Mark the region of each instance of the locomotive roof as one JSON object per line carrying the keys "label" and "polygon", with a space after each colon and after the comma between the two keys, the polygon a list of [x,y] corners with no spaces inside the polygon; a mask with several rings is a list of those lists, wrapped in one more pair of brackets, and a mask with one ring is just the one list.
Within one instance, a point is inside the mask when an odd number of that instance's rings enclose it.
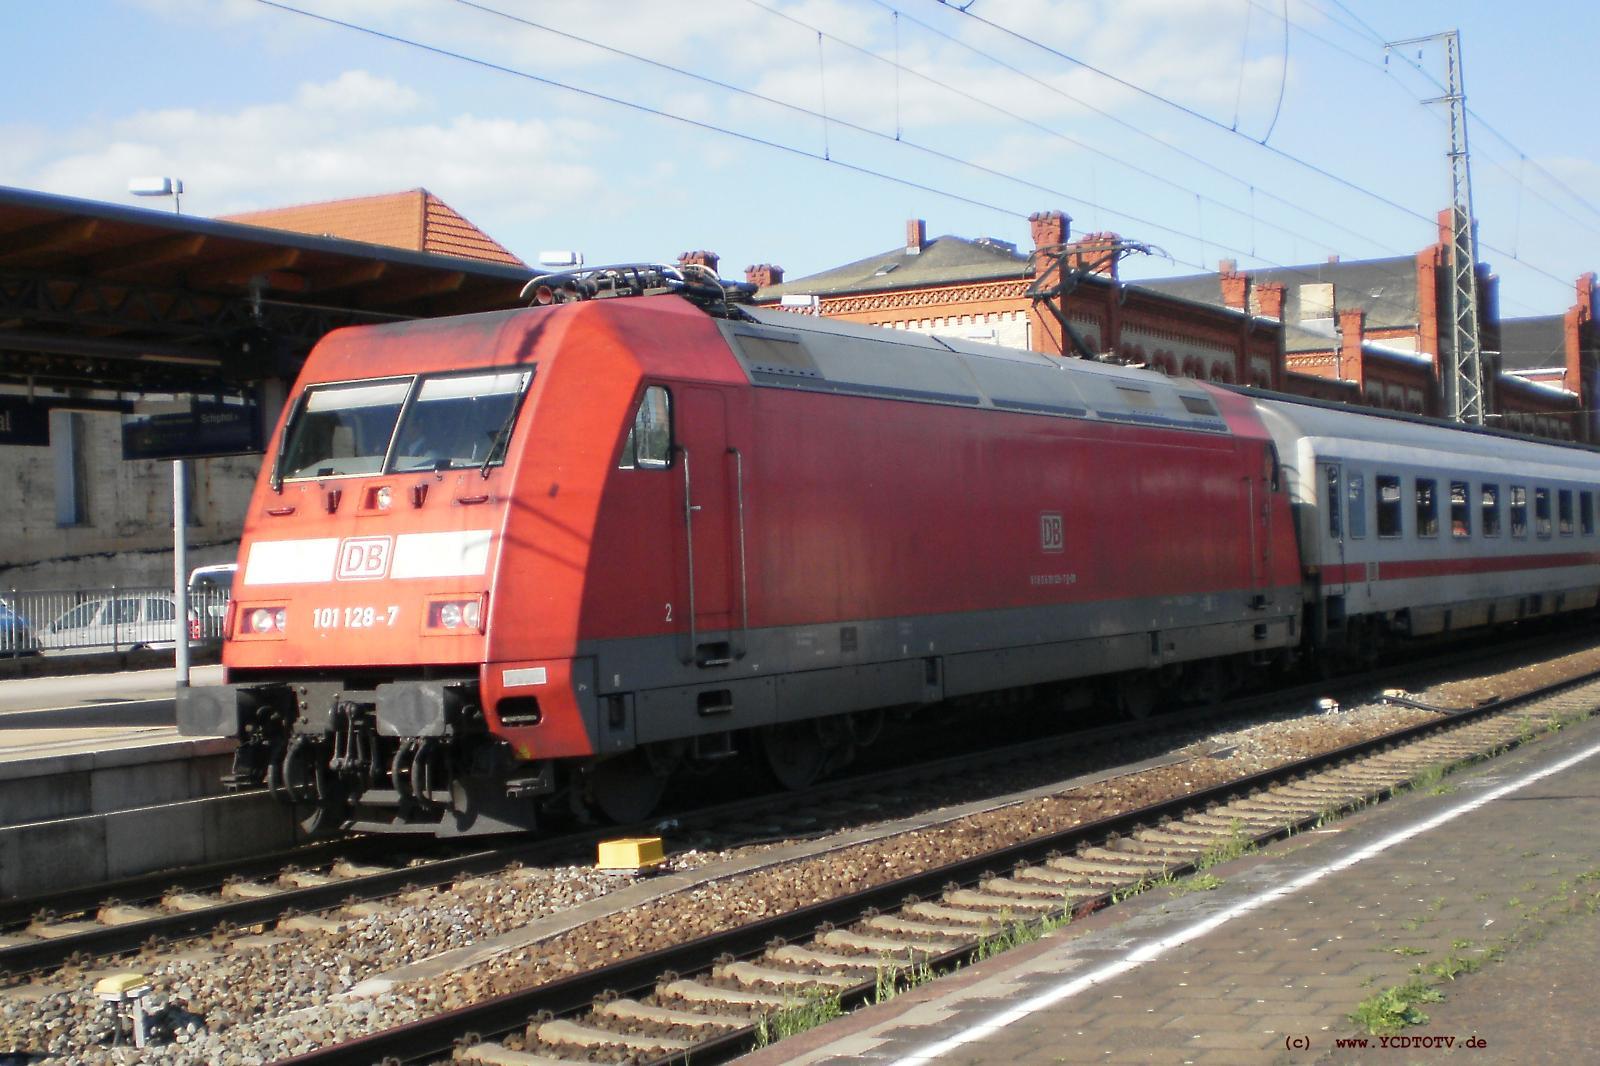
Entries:
{"label": "locomotive roof", "polygon": [[1037,352],[759,308],[746,308],[743,320],[720,320],[717,324],[751,380],[757,386],[871,396],[1227,433],[1229,428],[1204,388],[1152,372],[1076,359],[1058,359]]}

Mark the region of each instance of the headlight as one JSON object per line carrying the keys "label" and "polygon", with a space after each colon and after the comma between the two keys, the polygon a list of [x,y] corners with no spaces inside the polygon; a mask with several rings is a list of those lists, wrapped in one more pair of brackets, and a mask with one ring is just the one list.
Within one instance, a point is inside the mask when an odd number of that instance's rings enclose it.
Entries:
{"label": "headlight", "polygon": [[481,595],[470,598],[456,596],[429,601],[424,618],[424,632],[459,634],[481,633],[483,621],[483,599]]}
{"label": "headlight", "polygon": [[234,636],[242,638],[280,638],[286,633],[287,613],[285,606],[257,606],[243,608],[238,617],[237,627]]}

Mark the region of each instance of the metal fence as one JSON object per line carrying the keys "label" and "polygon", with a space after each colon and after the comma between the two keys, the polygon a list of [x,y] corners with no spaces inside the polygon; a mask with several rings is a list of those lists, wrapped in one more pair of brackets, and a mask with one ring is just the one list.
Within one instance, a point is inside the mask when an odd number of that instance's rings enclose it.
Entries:
{"label": "metal fence", "polygon": [[122,651],[140,648],[172,648],[183,631],[193,646],[221,641],[230,593],[229,585],[204,582],[189,588],[185,624],[179,625],[180,613],[172,587],[113,587],[98,589],[23,591],[12,590],[0,595],[0,656],[90,651]]}

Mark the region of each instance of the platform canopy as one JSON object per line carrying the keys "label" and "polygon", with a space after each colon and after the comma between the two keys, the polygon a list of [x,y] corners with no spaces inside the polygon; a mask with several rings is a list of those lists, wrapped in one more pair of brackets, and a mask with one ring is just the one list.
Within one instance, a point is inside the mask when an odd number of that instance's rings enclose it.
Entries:
{"label": "platform canopy", "polygon": [[524,267],[422,252],[0,187],[0,383],[50,389],[96,389],[135,393],[235,388],[266,379],[292,377],[312,343],[338,326],[510,308],[531,271]]}

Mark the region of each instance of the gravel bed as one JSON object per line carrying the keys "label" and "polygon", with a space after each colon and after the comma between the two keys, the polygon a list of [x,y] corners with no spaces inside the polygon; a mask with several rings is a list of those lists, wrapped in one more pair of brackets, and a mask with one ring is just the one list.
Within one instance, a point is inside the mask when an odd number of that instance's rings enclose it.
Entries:
{"label": "gravel bed", "polygon": [[[508,871],[394,899],[384,912],[351,921],[342,933],[324,936],[277,934],[241,941],[237,932],[220,932],[201,944],[153,949],[111,971],[63,971],[47,985],[0,990],[0,1059],[9,1047],[47,1050],[51,1061],[243,1066],[261,1063],[681,942],[1046,833],[1055,832],[1181,792],[1223,782],[1435,717],[1426,711],[1374,702],[1323,714],[1308,708],[1245,727],[1150,738],[1122,746],[1117,761],[1175,753],[1186,761],[1109,779],[1062,795],[1033,800],[701,886],[605,918],[527,948],[513,950],[480,965],[362,998],[338,998],[357,983],[390,970],[527,924],[631,883],[632,879],[575,866]],[[175,1042],[141,1052],[101,1047],[108,1030],[105,1012],[88,991],[99,976],[127,969],[149,974]],[[985,773],[968,780],[919,786],[913,795],[885,798],[873,815],[884,820],[949,802],[1019,790],[1109,761],[1101,750],[1046,765]],[[1446,682],[1412,694],[1437,706],[1466,707],[1499,691],[1516,691],[1600,667],[1599,647],[1483,677]],[[740,848],[675,852],[671,866],[681,870],[776,849],[778,841]]]}

